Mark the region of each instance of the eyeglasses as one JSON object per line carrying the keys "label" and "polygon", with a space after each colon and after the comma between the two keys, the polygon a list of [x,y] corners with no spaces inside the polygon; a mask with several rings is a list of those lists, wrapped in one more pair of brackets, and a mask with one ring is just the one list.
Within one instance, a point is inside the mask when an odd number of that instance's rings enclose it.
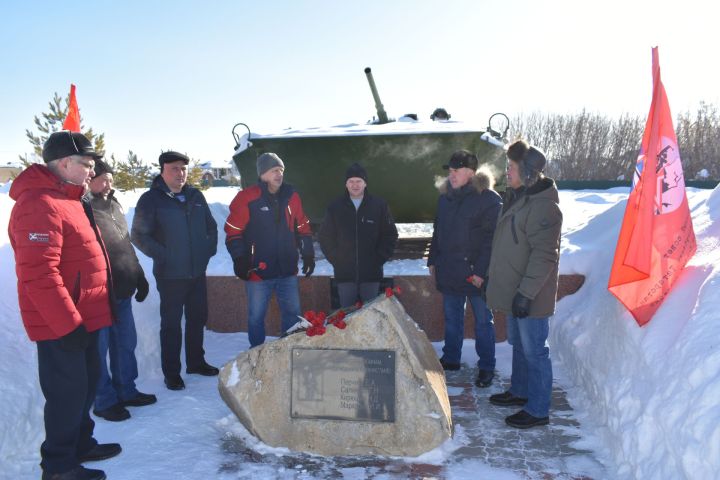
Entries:
{"label": "eyeglasses", "polygon": [[74,162],[81,165],[85,168],[89,169],[93,169],[94,167],[94,161],[90,161],[78,159],[74,159]]}

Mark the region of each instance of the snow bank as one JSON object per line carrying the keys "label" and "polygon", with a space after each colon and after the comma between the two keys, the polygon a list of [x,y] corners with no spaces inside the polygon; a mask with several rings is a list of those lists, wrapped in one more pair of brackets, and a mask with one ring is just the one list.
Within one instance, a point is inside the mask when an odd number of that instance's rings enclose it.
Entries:
{"label": "snow bank", "polygon": [[579,273],[586,276],[586,282],[578,294],[561,300],[552,323],[550,342],[554,358],[560,361],[567,375],[580,386],[580,394],[571,395],[570,400],[576,410],[587,414],[580,421],[597,432],[603,440],[603,447],[614,461],[617,478],[717,478],[720,467],[720,325],[718,319],[720,308],[719,238],[720,234],[720,189],[713,192],[687,189],[698,243],[698,251],[672,292],[649,324],[641,328],[606,288],[617,238],[624,211],[626,194],[620,198],[596,193],[563,192],[562,199],[564,213],[594,210],[597,215],[588,216],[583,223],[576,214],[572,222],[579,228],[567,230],[562,242],[561,269],[564,273]]}
{"label": "snow bank", "polygon": [[[642,329],[606,289],[610,268],[628,189],[605,191],[560,192],[564,221],[560,272],[585,274],[586,282],[578,293],[562,300],[551,323],[551,350],[555,361],[568,378],[559,379],[584,428],[601,438],[600,452],[615,463],[607,468],[617,478],[716,478],[720,468],[720,278],[720,190],[688,190],[699,250],[654,319]],[[174,396],[163,388],[159,360],[159,303],[148,257],[139,255],[152,289],[145,303],[133,305],[138,331],[139,388],[158,394],[159,405],[132,410],[139,420],[118,426],[99,421],[96,432],[101,441],[122,441],[129,454],[102,464],[113,478],[144,478],[150,469],[155,476],[173,475],[177,478],[211,471],[224,461],[217,439],[228,429],[221,422],[228,412],[216,393],[214,379],[187,377],[188,391]],[[7,239],[7,222],[12,205],[4,185],[0,190],[0,318],[3,324],[0,335],[0,380],[2,405],[0,419],[0,478],[25,478],[38,472],[39,446],[44,436],[42,413],[44,401],[38,385],[35,345],[27,340],[18,310],[13,255]],[[247,346],[246,335],[207,333],[206,346],[209,362],[219,364]],[[220,187],[205,192],[215,218],[221,227],[236,189]],[[232,265],[224,248],[224,234],[220,228],[218,254],[210,261],[210,275],[232,275]],[[483,465],[471,462],[454,467],[452,478],[476,478]],[[135,205],[142,191],[118,195],[131,224]],[[400,261],[397,270],[406,274],[427,274],[422,262]],[[158,458],[175,458],[172,471],[157,471]],[[498,356],[498,369],[509,374],[509,359]],[[204,460],[185,454],[190,444]],[[329,274],[331,268],[325,263],[318,273]],[[254,473],[268,473],[260,464]],[[193,417],[193,428],[186,423]]]}

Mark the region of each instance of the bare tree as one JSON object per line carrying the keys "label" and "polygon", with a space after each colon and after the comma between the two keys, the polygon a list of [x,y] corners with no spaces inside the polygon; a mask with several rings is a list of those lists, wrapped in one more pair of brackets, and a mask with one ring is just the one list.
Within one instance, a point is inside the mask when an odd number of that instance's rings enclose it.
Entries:
{"label": "bare tree", "polygon": [[[510,138],[523,138],[544,150],[548,157],[547,173],[551,177],[562,180],[615,180],[621,178],[629,180],[632,176],[641,143],[646,120],[638,115],[624,114],[616,118],[583,111],[573,114],[556,114],[533,112],[512,118]],[[686,178],[693,179],[704,169],[708,172],[707,179],[720,180],[720,116],[717,107],[702,102],[696,113],[685,112],[677,116],[676,132]]]}

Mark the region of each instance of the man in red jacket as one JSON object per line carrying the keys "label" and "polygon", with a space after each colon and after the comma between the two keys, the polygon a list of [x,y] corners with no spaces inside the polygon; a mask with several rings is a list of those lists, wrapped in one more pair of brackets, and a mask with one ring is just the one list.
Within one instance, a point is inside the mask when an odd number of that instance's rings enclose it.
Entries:
{"label": "man in red jacket", "polygon": [[89,206],[81,200],[93,174],[94,160],[101,158],[85,135],[61,130],[50,135],[43,148],[44,165],[31,165],[12,182],[10,196],[16,201],[9,223],[9,236],[15,257],[20,312],[29,338],[37,343],[40,386],[46,399],[44,415],[46,437],[41,447],[42,479],[86,479],[101,480],[106,478],[104,471],[84,468],[81,463],[109,458],[122,452],[119,444],[99,444],[93,437],[94,423],[89,414],[99,377],[98,330],[111,324],[112,317],[109,294],[110,269],[107,256]]}

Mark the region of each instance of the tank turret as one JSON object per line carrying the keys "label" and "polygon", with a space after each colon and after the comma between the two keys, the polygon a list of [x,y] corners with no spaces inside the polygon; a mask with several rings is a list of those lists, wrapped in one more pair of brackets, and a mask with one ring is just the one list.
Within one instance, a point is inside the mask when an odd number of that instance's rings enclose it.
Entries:
{"label": "tank turret", "polygon": [[384,124],[389,123],[388,117],[381,102],[374,80],[370,67],[366,67],[364,71],[367,77],[368,81],[375,103],[376,108],[378,115],[378,124]]}

